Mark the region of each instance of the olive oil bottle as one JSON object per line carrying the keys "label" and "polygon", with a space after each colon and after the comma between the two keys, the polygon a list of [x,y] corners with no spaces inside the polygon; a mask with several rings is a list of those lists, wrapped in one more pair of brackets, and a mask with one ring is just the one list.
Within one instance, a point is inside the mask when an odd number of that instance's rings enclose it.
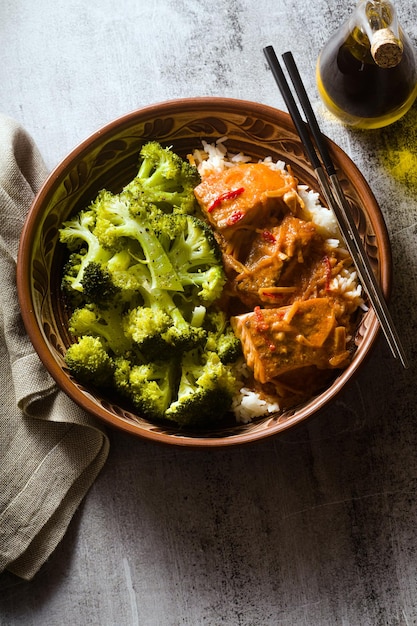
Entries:
{"label": "olive oil bottle", "polygon": [[409,39],[399,25],[395,8],[390,0],[360,0],[350,18],[330,39],[320,53],[317,64],[316,76],[319,93],[326,107],[345,124],[361,128],[379,128],[395,122],[407,112],[412,105],[417,95],[417,76],[415,51]]}

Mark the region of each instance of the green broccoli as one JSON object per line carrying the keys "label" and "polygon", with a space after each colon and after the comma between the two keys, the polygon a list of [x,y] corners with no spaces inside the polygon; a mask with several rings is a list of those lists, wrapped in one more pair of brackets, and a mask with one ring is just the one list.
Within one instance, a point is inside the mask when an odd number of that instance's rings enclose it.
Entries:
{"label": "green broccoli", "polygon": [[[70,309],[73,309],[83,305],[85,302],[82,291],[82,286],[80,281],[81,290],[73,288],[73,284],[76,280],[76,285],[78,285],[78,279],[83,257],[83,254],[79,252],[72,252],[69,256],[64,265],[62,273],[61,285],[61,289],[67,305]],[[82,278],[83,271],[80,277]]]}
{"label": "green broccoli", "polygon": [[172,227],[173,236],[168,252],[168,256],[185,291],[194,299],[199,298],[205,305],[210,304],[220,297],[226,280],[222,264],[222,259],[220,249],[209,226],[201,220],[195,217],[187,215],[175,215],[172,220],[178,223]]}
{"label": "green broccoli", "polygon": [[[164,249],[171,264],[172,269],[181,285],[179,289],[173,288],[169,290],[183,293],[184,299],[194,302],[199,301],[208,305],[220,297],[226,280],[223,268],[221,251],[210,227],[200,219],[190,215],[153,213],[149,218],[150,225],[155,235]],[[143,262],[135,251],[131,248],[131,255],[135,257],[138,262]]]}
{"label": "green broccoli", "polygon": [[103,189],[89,208],[63,224],[59,237],[70,252],[62,280],[62,288],[73,307],[68,327],[76,341],[68,348],[66,359],[69,370],[80,380],[118,393],[149,419],[168,420],[183,426],[198,426],[220,419],[229,409],[237,383],[231,366],[240,354],[240,343],[234,335],[225,315],[212,307],[221,295],[225,281],[220,249],[209,226],[193,214],[195,206],[193,189],[199,181],[197,170],[154,141],[143,146],[138,174],[118,195]]}
{"label": "green broccoli", "polygon": [[125,355],[121,356],[116,356],[114,359],[114,367],[112,383],[115,390],[117,392],[122,396],[130,401],[130,375],[132,367],[132,360]]}
{"label": "green broccoli", "polygon": [[72,335],[76,337],[80,337],[87,335],[101,338],[106,349],[115,355],[123,355],[130,351],[132,347],[132,343],[129,337],[123,332],[123,311],[119,305],[102,308],[94,304],[86,304],[85,306],[75,309],[70,318],[69,323],[69,329]]}
{"label": "green broccoli", "polygon": [[175,381],[177,369],[177,363],[173,360],[166,360],[168,361],[153,362],[146,364],[135,365],[131,368],[129,380],[129,391],[131,400],[140,413],[152,420],[163,420],[167,409],[170,405],[172,400],[176,385]]}
{"label": "green broccoli", "polygon": [[112,256],[112,251],[103,247],[94,233],[96,222],[96,216],[94,208],[90,208],[79,212],[75,217],[63,223],[62,227],[59,232],[60,240],[73,253],[70,257],[65,268],[63,279],[63,287],[67,292],[69,289],[82,292],[82,280],[85,269],[92,261],[101,265],[106,264]]}
{"label": "green broccoli", "polygon": [[197,169],[188,162],[184,160],[169,148],[164,148],[158,143],[153,141],[144,145],[140,152],[139,170],[136,177],[124,188],[142,202],[153,204],[164,211],[170,213],[174,210],[178,210],[184,213],[194,213],[196,209],[196,202],[193,189],[200,183],[201,179]]}
{"label": "green broccoli", "polygon": [[184,354],[181,363],[181,375],[176,399],[171,404],[165,412],[165,418],[173,421],[182,426],[199,426],[218,421],[227,413],[231,406],[233,397],[237,389],[238,383],[231,369],[222,363],[216,353],[195,349]]}
{"label": "green broccoli", "polygon": [[151,359],[162,353],[166,353],[166,343],[161,335],[166,332],[172,323],[171,318],[167,312],[157,306],[153,308],[143,306],[139,306],[130,310],[124,319],[124,323],[123,328],[126,335],[131,338],[137,348]]}
{"label": "green broccoli", "polygon": [[[136,348],[153,358],[161,350],[167,354],[173,351],[180,352],[187,350],[205,342],[207,335],[206,331],[200,326],[193,325],[184,317],[184,313],[175,302],[170,292],[163,290],[152,290],[145,283],[139,289],[143,299],[143,304],[131,309],[124,319],[123,326],[125,334],[135,342]],[[195,323],[196,317],[192,318]]]}
{"label": "green broccoli", "polygon": [[65,356],[65,362],[70,371],[81,383],[90,384],[99,387],[105,386],[111,383],[115,366],[113,360],[109,355],[100,337],[96,337],[85,335],[79,338],[77,342],[72,344],[68,349]]}
{"label": "green broccoli", "polygon": [[205,324],[208,334],[207,338],[206,349],[217,353],[222,363],[226,364],[235,363],[242,354],[242,348],[240,340],[235,334],[224,311],[220,310],[211,310],[206,317]]}
{"label": "green broccoli", "polygon": [[95,303],[104,307],[107,308],[110,302],[114,301],[116,295],[120,290],[115,284],[109,271],[106,267],[97,262],[91,261],[85,268],[81,282],[83,294],[85,301],[91,303]]}
{"label": "green broccoli", "polygon": [[130,193],[124,192],[118,195],[113,195],[110,191],[103,190],[99,194],[94,204],[97,217],[95,233],[100,243],[105,249],[122,251],[126,245],[126,240],[133,240],[139,243],[137,250],[138,260],[146,265],[152,278],[152,288],[176,290],[182,290],[182,286],[163,247],[154,232],[150,224],[144,207],[136,215],[131,211],[134,200]]}

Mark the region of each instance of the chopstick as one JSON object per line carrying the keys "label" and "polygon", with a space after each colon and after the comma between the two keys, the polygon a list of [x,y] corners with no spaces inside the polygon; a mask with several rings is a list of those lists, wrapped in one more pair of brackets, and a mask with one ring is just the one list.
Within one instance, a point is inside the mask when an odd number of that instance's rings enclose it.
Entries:
{"label": "chopstick", "polygon": [[[382,291],[373,271],[369,258],[364,247],[339,180],[326,143],[326,139],[321,131],[293,57],[291,52],[284,53],[282,57],[305,115],[307,124],[303,119],[272,45],[264,48],[264,53],[304,147],[307,156],[312,166],[324,197],[328,205],[333,211],[363,287],[367,294],[394,357],[399,359],[404,368],[408,367],[407,358],[389,311]],[[311,137],[312,135],[321,159],[320,161]]]}

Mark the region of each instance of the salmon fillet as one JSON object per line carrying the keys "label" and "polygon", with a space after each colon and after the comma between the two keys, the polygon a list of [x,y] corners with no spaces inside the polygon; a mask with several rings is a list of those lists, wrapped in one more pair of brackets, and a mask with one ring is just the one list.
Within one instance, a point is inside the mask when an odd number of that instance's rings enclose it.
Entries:
{"label": "salmon fillet", "polygon": [[345,328],[337,325],[332,305],[326,297],[302,301],[298,301],[289,306],[277,308],[262,309],[258,307],[253,311],[231,318],[231,324],[236,335],[240,338],[245,359],[249,367],[253,369],[255,379],[261,383],[266,383],[287,372],[300,368],[315,366],[320,369],[329,369],[343,367],[349,362],[349,353],[346,349],[346,335]]}
{"label": "salmon fillet", "polygon": [[[283,305],[289,302],[280,298],[298,292],[303,275],[307,274],[316,257],[315,250],[322,242],[318,236],[314,224],[299,219],[291,215],[286,215],[278,226],[262,230],[256,234],[251,243],[247,257],[243,262],[246,270],[235,276],[229,276],[232,287],[238,297],[246,304],[253,307],[257,304],[278,302]],[[278,300],[274,298],[275,293]]]}
{"label": "salmon fillet", "polygon": [[277,202],[276,198],[283,198],[287,193],[292,200],[297,187],[297,181],[292,175],[285,171],[272,169],[268,165],[261,163],[254,163],[235,166],[206,177],[194,190],[195,196],[204,214],[215,230],[222,233],[227,238],[229,232],[233,234],[233,230],[237,225],[241,227],[256,223],[260,224],[268,215]]}

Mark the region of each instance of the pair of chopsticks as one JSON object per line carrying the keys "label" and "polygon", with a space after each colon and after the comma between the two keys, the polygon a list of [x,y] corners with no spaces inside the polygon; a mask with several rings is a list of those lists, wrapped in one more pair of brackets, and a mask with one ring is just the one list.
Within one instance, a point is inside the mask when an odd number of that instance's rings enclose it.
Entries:
{"label": "pair of chopsticks", "polygon": [[[369,260],[336,173],[326,142],[326,138],[322,134],[295,62],[291,52],[284,53],[282,57],[305,115],[307,124],[303,119],[293,96],[289,85],[272,46],[264,48],[265,55],[303,145],[307,156],[313,168],[325,200],[334,213],[361,282],[367,294],[394,357],[399,359],[404,368],[408,367],[407,359],[399,337],[393,322],[381,289],[374,274]],[[313,138],[322,160],[321,162],[314,146]]]}

